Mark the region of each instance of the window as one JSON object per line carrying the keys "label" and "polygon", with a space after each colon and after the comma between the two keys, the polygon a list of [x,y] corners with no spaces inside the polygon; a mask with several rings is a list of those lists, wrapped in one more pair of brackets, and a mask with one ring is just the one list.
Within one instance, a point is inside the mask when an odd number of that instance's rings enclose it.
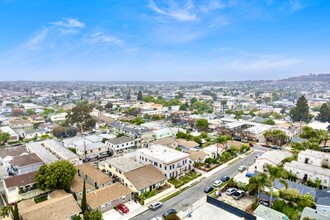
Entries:
{"label": "window", "polygon": [[167,166],[164,166],[165,170],[167,170]]}
{"label": "window", "polygon": [[158,164],[157,162],[156,162],[154,162],[154,166],[156,166],[157,168]]}
{"label": "window", "polygon": [[108,207],[112,206],[111,205],[111,202],[107,202],[106,205]]}
{"label": "window", "polygon": [[162,168],[162,164],[158,165],[161,167],[159,168]]}
{"label": "window", "polygon": [[323,183],[324,181],[324,184],[327,184],[327,179],[324,179]]}
{"label": "window", "polygon": [[126,196],[122,196],[121,199],[124,201],[126,198]]}

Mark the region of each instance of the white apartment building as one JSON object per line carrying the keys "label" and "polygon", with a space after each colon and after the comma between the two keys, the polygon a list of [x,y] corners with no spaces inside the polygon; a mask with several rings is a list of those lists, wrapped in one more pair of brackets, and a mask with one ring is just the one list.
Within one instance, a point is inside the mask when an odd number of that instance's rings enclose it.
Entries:
{"label": "white apartment building", "polygon": [[189,164],[189,154],[183,153],[167,147],[161,145],[155,144],[157,145],[152,145],[147,148],[138,149],[136,152],[136,160],[140,163],[145,165],[151,163],[159,170],[168,178],[175,177],[179,176],[183,174],[187,171],[191,170],[192,167]]}
{"label": "white apartment building", "polygon": [[304,151],[299,152],[298,157],[298,162],[304,163],[312,165],[321,167],[322,165],[329,166],[330,164],[330,154],[322,152],[310,150],[309,149]]}
{"label": "white apartment building", "polygon": [[321,180],[321,185],[325,187],[330,187],[330,169],[323,168],[321,167],[303,163],[296,161],[292,161],[292,162],[284,164],[284,169],[291,173],[295,174],[299,179],[303,179],[307,180],[308,179],[313,180],[311,181]]}
{"label": "white apartment building", "polygon": [[134,147],[135,149],[135,140],[131,138],[123,136],[116,138],[106,141],[106,145],[108,145],[110,151],[113,151],[115,157],[116,156],[121,155],[125,153],[131,152]]}

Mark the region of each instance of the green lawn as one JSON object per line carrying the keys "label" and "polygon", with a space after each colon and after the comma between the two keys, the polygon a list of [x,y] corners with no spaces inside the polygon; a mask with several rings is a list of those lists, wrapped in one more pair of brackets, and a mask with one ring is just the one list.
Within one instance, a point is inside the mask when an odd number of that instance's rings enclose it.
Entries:
{"label": "green lawn", "polygon": [[47,200],[47,196],[46,195],[42,195],[44,196],[41,196],[37,198],[34,199],[35,203],[39,203]]}
{"label": "green lawn", "polygon": [[169,182],[175,186],[177,188],[191,181],[201,175],[202,174],[198,174],[195,172],[190,172],[188,173],[184,176],[183,176],[178,179],[172,178],[167,181]]}

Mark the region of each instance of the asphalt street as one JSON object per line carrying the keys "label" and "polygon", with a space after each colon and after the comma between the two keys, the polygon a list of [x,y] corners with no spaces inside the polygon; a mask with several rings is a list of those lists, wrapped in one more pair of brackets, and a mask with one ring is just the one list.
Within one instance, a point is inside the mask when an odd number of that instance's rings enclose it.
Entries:
{"label": "asphalt street", "polygon": [[208,186],[212,186],[213,182],[219,179],[223,176],[227,176],[232,177],[239,173],[238,168],[243,165],[248,166],[253,164],[256,156],[263,153],[262,151],[266,151],[267,149],[260,146],[255,146],[255,151],[249,155],[209,177],[204,179],[199,183],[188,189],[176,196],[164,202],[162,207],[158,210],[154,211],[149,210],[131,219],[136,220],[148,220],[152,218],[157,216],[161,216],[167,210],[173,208],[177,210],[178,212],[186,209],[195,202],[205,196],[204,189]]}

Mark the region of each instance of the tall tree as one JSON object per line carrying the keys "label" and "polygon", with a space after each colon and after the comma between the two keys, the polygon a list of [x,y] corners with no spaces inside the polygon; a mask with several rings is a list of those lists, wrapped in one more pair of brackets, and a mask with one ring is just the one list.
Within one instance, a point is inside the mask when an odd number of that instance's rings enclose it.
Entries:
{"label": "tall tree", "polygon": [[68,189],[71,182],[73,178],[77,171],[75,167],[69,162],[64,160],[61,160],[56,162],[49,165],[45,165],[45,164],[40,167],[36,175],[36,179],[37,187],[42,190],[66,189]]}
{"label": "tall tree", "polygon": [[195,126],[197,130],[202,131],[207,131],[209,127],[209,122],[205,119],[199,119],[196,121],[196,125]]}
{"label": "tall tree", "polygon": [[90,129],[94,127],[96,123],[96,120],[92,118],[91,114],[92,110],[92,108],[88,105],[80,105],[75,107],[70,111],[69,111],[66,117],[67,121],[68,124],[77,126],[81,131],[82,134],[84,131],[85,130]]}
{"label": "tall tree", "polygon": [[10,139],[10,134],[6,132],[1,132],[0,130],[0,145],[2,145],[9,141]]}
{"label": "tall tree", "polygon": [[296,106],[291,109],[289,114],[291,118],[294,122],[308,122],[311,118],[309,114],[309,108],[307,100],[305,97],[306,96],[301,96],[297,101]]}
{"label": "tall tree", "polygon": [[265,173],[261,173],[256,177],[251,177],[249,180],[249,184],[247,185],[247,189],[251,195],[257,192],[258,196],[258,202],[260,198],[260,193],[263,188],[268,184],[268,178],[266,174]]}
{"label": "tall tree", "polygon": [[17,202],[15,202],[14,209],[12,211],[13,216],[13,220],[20,220],[19,211],[18,209]]}
{"label": "tall tree", "polygon": [[84,178],[82,197],[81,204],[81,208],[83,214],[87,209],[86,193],[86,185],[85,180]]}
{"label": "tall tree", "polygon": [[280,146],[284,144],[284,142],[288,140],[289,138],[286,134],[286,133],[280,130],[275,129],[273,130],[268,130],[263,133],[264,137],[269,141],[273,142],[275,144]]}
{"label": "tall tree", "polygon": [[323,104],[322,105],[320,109],[320,112],[317,117],[317,120],[323,122],[329,122],[330,120],[330,111],[327,104],[325,103]]}
{"label": "tall tree", "polygon": [[142,91],[138,91],[137,100],[140,100],[140,102],[143,98]]}
{"label": "tall tree", "polygon": [[131,89],[128,89],[127,95],[126,98],[128,100],[132,99],[131,98]]}
{"label": "tall tree", "polygon": [[270,198],[270,202],[269,204],[271,208],[272,206],[273,191],[274,187],[275,179],[278,178],[283,177],[287,177],[285,172],[283,170],[276,166],[273,166],[269,164],[267,165],[267,169],[269,173],[269,177],[268,181],[271,186]]}
{"label": "tall tree", "polygon": [[222,113],[225,114],[224,108],[227,103],[227,100],[223,100],[221,101],[222,109]]}

